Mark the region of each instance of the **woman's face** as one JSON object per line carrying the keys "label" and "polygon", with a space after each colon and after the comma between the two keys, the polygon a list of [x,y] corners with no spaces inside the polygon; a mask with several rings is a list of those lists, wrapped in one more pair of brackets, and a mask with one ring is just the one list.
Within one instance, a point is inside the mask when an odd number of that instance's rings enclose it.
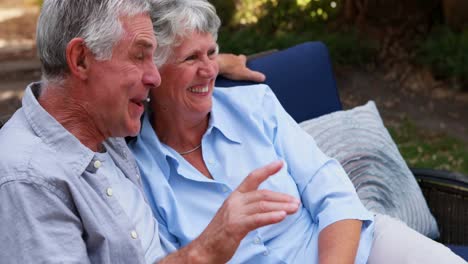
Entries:
{"label": "woman's face", "polygon": [[212,95],[215,79],[218,73],[218,64],[216,60],[217,54],[217,44],[210,33],[205,33],[193,32],[185,37],[179,46],[173,48],[173,52],[165,64],[161,66],[160,71],[162,81],[159,87],[151,91],[152,102],[158,106],[159,111],[170,111],[171,114],[181,115],[185,118],[191,118],[204,117],[211,111],[212,103]]}

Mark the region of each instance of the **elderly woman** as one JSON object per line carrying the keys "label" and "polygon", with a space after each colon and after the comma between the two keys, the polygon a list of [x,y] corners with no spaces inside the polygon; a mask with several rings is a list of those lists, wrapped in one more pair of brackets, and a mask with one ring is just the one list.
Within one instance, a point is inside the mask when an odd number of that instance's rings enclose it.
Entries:
{"label": "elderly woman", "polygon": [[[143,119],[141,134],[129,144],[137,158],[150,204],[159,223],[162,241],[169,244],[166,248],[180,248],[196,238],[207,225],[228,196],[251,170],[275,160],[283,160],[285,167],[276,175],[266,180],[261,186],[265,189],[289,194],[300,199],[302,203],[298,211],[279,223],[261,228],[251,232],[244,238],[230,262],[236,263],[386,263],[384,259],[393,254],[395,250],[376,245],[373,236],[375,222],[373,215],[363,207],[348,177],[338,162],[324,155],[317,147],[313,139],[301,129],[285,111],[267,86],[215,89],[214,84],[218,71],[216,38],[220,21],[212,5],[204,0],[153,0],[152,17],[158,45],[155,60],[160,67],[162,82],[159,87],[151,91],[150,109]],[[389,223],[397,229],[408,230],[412,237],[423,237],[396,221],[384,218],[385,225]],[[400,258],[390,258],[387,263],[405,263]],[[380,254],[386,250],[388,255]],[[406,252],[400,255],[410,256]]]}

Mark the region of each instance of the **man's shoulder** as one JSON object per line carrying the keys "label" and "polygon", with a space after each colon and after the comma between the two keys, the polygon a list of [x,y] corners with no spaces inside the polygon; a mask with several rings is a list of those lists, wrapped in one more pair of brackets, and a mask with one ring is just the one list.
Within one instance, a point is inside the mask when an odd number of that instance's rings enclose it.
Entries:
{"label": "man's shoulder", "polygon": [[12,166],[16,166],[19,162],[21,165],[32,156],[32,152],[34,152],[41,143],[40,138],[35,134],[26,121],[23,113],[20,108],[13,116],[2,128],[0,131],[0,163],[2,168],[7,165]]}
{"label": "man's shoulder", "polygon": [[16,180],[23,180],[34,181],[38,179],[42,181],[54,173],[50,169],[50,164],[59,162],[59,155],[52,150],[39,136],[35,134],[33,130],[21,116],[21,113],[16,113],[5,125],[0,131],[0,182]]}

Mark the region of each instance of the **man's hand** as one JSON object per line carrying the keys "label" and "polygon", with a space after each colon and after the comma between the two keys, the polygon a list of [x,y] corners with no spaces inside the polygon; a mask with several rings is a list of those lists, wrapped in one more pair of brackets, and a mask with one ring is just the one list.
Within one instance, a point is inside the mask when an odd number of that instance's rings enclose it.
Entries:
{"label": "man's hand", "polygon": [[225,54],[218,54],[217,59],[219,66],[219,74],[224,76],[227,78],[234,80],[244,80],[258,82],[263,82],[265,79],[265,75],[257,71],[253,71],[246,67],[247,58],[243,55]]}
{"label": "man's hand", "polygon": [[[260,184],[270,176],[276,173],[282,168],[283,164],[280,160],[253,171],[225,201],[213,219],[201,235],[186,247],[165,259],[162,263],[175,263],[181,260],[192,263],[225,263],[233,256],[241,241],[250,231],[263,226],[280,222],[289,214],[295,213],[299,206],[300,201],[291,196],[266,190],[257,190]],[[176,259],[176,254],[180,257]]]}

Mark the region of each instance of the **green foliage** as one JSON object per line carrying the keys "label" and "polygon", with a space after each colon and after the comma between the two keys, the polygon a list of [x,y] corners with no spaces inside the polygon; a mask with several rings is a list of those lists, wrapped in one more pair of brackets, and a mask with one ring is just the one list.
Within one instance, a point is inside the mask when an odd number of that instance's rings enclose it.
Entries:
{"label": "green foliage", "polygon": [[217,14],[220,18],[222,22],[223,26],[229,25],[231,22],[233,17],[236,12],[236,6],[234,1],[232,0],[209,0],[209,2],[215,6]]}
{"label": "green foliage", "polygon": [[460,172],[468,176],[468,153],[467,144],[457,139],[441,134],[428,135],[423,132],[410,120],[407,119],[401,123],[399,127],[389,127],[389,131],[396,142],[401,153],[408,165],[412,167],[423,168],[429,168]]}
{"label": "green foliage", "polygon": [[449,78],[453,77],[458,78],[463,81],[468,81],[468,29],[460,33],[455,33],[446,27],[438,27],[430,34],[426,40],[422,42],[417,54],[417,61],[423,64],[430,66],[436,76],[440,78]]}
{"label": "green foliage", "polygon": [[[325,22],[335,19],[337,12],[337,1],[327,0],[318,1],[314,0],[277,1],[269,0],[263,5],[264,13],[262,17],[260,17],[257,26],[265,32],[286,31],[301,32],[315,25],[325,26]],[[330,7],[333,1],[335,8]]]}
{"label": "green foliage", "polygon": [[[327,21],[336,17],[339,7],[339,0],[242,0],[211,0],[210,2],[215,6],[222,21],[224,26],[234,27],[251,25],[255,24],[257,28],[264,32],[275,32],[279,30],[292,30],[298,32],[303,30],[311,25],[319,23],[323,25],[323,21]],[[233,10],[232,7],[234,7],[234,13],[227,12],[227,10]]]}
{"label": "green foliage", "polygon": [[365,65],[372,62],[376,56],[378,51],[378,45],[376,42],[359,35],[356,31],[351,31],[349,32],[340,32],[326,33],[319,39],[325,43],[329,49],[333,62],[342,65]]}
{"label": "green foliage", "polygon": [[362,38],[355,31],[347,32],[326,32],[325,30],[317,28],[310,28],[306,31],[300,33],[284,31],[278,31],[274,33],[263,32],[255,27],[249,27],[237,30],[224,29],[220,31],[218,42],[222,52],[227,52],[247,54],[251,54],[272,49],[282,49],[308,41],[313,41],[317,40],[322,41],[326,44],[330,52],[333,62],[342,65],[364,65],[374,60],[377,50],[377,45],[373,42],[367,39]]}
{"label": "green foliage", "polygon": [[[220,30],[218,41],[223,52],[250,54],[272,49],[283,49],[304,42],[318,40],[323,41],[328,47],[334,62],[340,64],[362,65],[372,61],[377,51],[377,45],[369,40],[361,38],[356,32],[326,32],[327,25],[337,18],[341,3],[339,0],[241,0],[234,1],[219,0],[211,0],[217,9],[222,21],[227,21]],[[225,17],[222,12],[233,2],[235,2],[236,11]]]}

